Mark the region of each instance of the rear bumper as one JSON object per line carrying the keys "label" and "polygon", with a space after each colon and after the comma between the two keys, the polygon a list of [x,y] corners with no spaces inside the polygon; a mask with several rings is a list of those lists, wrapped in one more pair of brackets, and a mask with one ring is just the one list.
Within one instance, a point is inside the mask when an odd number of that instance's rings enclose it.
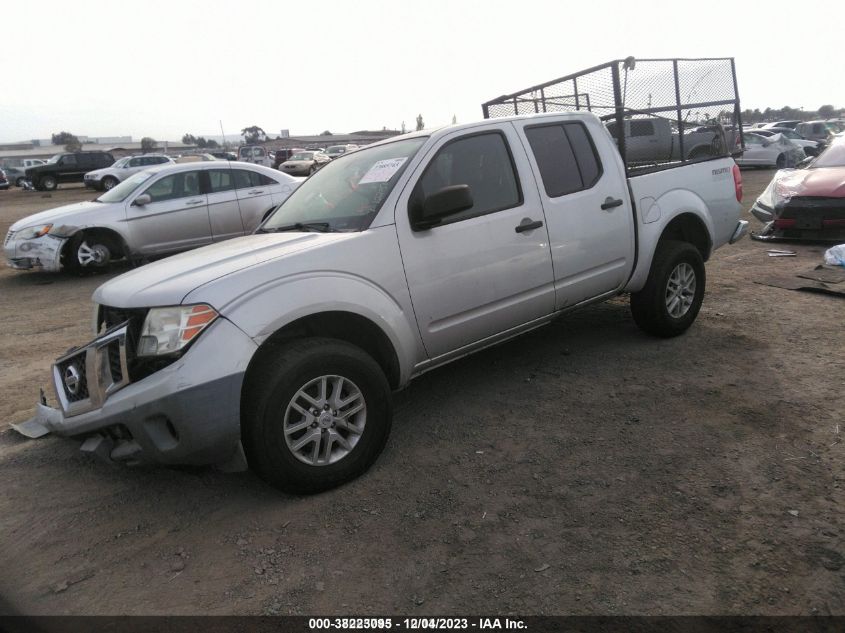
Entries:
{"label": "rear bumper", "polygon": [[[64,410],[38,405],[35,417],[18,426],[21,433],[33,438],[47,433],[83,440],[82,449],[113,461],[133,463],[150,462],[169,464],[219,464],[229,462],[238,454],[240,443],[240,396],[246,368],[257,346],[246,334],[225,319],[218,319],[185,355],[172,364],[137,382],[129,384],[107,395],[99,408],[74,415]],[[54,386],[61,402],[66,403],[62,374],[54,371]],[[95,346],[99,339],[87,347]]]}

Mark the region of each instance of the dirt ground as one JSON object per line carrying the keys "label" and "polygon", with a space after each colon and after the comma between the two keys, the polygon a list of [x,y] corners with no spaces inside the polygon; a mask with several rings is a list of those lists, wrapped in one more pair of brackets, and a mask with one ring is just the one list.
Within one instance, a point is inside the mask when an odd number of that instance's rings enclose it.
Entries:
{"label": "dirt ground", "polygon": [[[810,268],[822,259],[823,246],[800,246],[797,258],[767,258],[765,250],[774,246],[747,240],[719,250],[707,265],[707,294],[698,321],[686,335],[669,341],[647,337],[635,327],[624,298],[583,310],[545,328],[423,376],[398,395],[393,432],[384,454],[369,473],[340,489],[309,498],[285,497],[249,473],[226,475],[210,469],[114,468],[80,455],[75,442],[50,437],[36,441],[21,438],[6,425],[29,417],[52,360],[67,348],[91,338],[91,291],[112,274],[85,278],[0,270],[0,595],[27,614],[771,614],[845,614],[845,441],[845,337],[842,333],[843,299],[755,284],[764,275]],[[92,197],[85,189],[65,186],[51,195],[0,190],[0,235],[18,218],[45,208]],[[772,176],[770,171],[744,171],[746,210]]]}

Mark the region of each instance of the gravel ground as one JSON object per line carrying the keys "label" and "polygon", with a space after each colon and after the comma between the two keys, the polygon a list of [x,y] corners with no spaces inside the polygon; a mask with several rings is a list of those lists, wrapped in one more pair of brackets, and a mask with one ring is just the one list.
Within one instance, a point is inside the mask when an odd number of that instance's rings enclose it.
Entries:
{"label": "gravel ground", "polygon": [[[22,612],[33,614],[456,614],[461,613],[588,614],[845,614],[845,570],[843,370],[842,299],[778,289],[754,283],[769,274],[807,269],[821,260],[822,246],[800,246],[798,258],[767,258],[766,244],[746,240],[718,251],[707,265],[708,291],[697,323],[682,337],[663,341],[643,335],[632,322],[625,297],[582,310],[554,324],[421,377],[397,397],[394,429],[384,454],[368,474],[339,489],[306,499],[282,495],[249,473],[226,475],[210,469],[114,468],[80,455],[74,442],[50,437],[33,442],[18,436],[6,424],[27,419],[55,356],[90,337],[91,291],[121,269],[91,278],[0,270],[0,482],[0,595]],[[0,191],[0,235],[16,219],[48,207],[93,197],[82,188],[64,186],[51,194]],[[745,172],[746,209],[772,176],[770,171]]]}

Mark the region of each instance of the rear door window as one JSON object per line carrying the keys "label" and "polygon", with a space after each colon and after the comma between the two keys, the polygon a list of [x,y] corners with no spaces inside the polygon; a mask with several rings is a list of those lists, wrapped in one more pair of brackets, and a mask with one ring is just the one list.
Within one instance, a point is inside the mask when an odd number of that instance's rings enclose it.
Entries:
{"label": "rear door window", "polygon": [[231,190],[235,189],[233,179],[232,170],[226,169],[221,169],[217,170],[208,170],[210,185],[209,193],[214,193]]}
{"label": "rear door window", "polygon": [[602,171],[599,157],[584,125],[580,123],[563,123],[526,128],[525,132],[538,166],[546,193],[549,197],[553,198],[591,188],[600,178]]}
{"label": "rear door window", "polygon": [[240,169],[238,170],[232,170],[234,173],[234,178],[235,188],[238,189],[261,186],[261,182],[260,175],[255,172]]}

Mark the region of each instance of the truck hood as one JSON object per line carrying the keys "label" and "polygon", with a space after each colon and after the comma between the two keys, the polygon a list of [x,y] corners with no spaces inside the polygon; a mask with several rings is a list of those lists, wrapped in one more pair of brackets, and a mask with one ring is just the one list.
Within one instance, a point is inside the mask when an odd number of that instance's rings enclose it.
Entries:
{"label": "truck hood", "polygon": [[778,193],[785,198],[789,198],[802,196],[807,197],[817,197],[840,198],[845,197],[845,167],[821,167],[819,168],[783,172],[783,176],[777,182]]}
{"label": "truck hood", "polygon": [[[47,210],[28,216],[14,223],[9,229],[16,231],[31,226],[47,224],[53,223],[54,225],[63,223],[71,217],[76,218],[81,214],[92,211],[101,211],[110,205],[106,203],[99,203],[91,201],[70,204]],[[78,224],[79,222],[75,220],[71,224]]]}
{"label": "truck hood", "polygon": [[353,239],[359,233],[285,233],[257,234],[236,238],[183,253],[137,268],[105,283],[94,292],[93,299],[97,303],[120,308],[130,308],[178,305],[192,291],[205,284],[243,269],[273,260],[294,256],[298,252],[327,246],[342,240]]}

